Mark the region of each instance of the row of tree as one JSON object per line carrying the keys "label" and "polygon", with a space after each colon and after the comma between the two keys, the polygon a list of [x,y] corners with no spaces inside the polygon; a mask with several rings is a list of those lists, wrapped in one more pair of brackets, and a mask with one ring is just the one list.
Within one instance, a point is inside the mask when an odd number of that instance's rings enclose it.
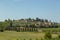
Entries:
{"label": "row of tree", "polygon": [[22,20],[32,21],[36,21],[45,22],[50,22],[46,19],[41,19],[37,17],[38,18],[32,19],[34,18],[23,19],[19,19]]}

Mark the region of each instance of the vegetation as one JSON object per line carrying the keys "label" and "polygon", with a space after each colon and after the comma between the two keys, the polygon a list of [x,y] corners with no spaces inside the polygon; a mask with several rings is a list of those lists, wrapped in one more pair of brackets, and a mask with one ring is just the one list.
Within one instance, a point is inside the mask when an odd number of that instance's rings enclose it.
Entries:
{"label": "vegetation", "polygon": [[45,37],[47,33],[43,33],[35,32],[22,32],[10,31],[4,31],[6,32],[1,32],[0,35],[0,40],[60,40],[59,35],[57,34],[51,34],[52,37],[50,38],[48,35],[46,39]]}
{"label": "vegetation", "polygon": [[52,38],[52,36],[50,32],[47,32],[44,37],[45,37],[46,40],[47,38],[50,39]]}
{"label": "vegetation", "polygon": [[[60,24],[59,23],[52,22],[46,19],[40,19],[40,18],[36,18],[36,19],[28,18],[28,19],[11,20],[11,19],[9,19],[2,22],[2,21],[0,22],[0,40],[59,40],[60,39],[60,34],[59,33],[60,33]],[[59,35],[58,34],[59,34]]]}
{"label": "vegetation", "polygon": [[[21,27],[23,28],[22,30],[26,31],[28,29],[24,30],[24,28],[28,28],[29,31],[31,30],[29,28],[33,28],[31,31],[33,31],[36,28],[38,29],[38,28],[59,28],[60,27],[60,24],[59,23],[52,22],[46,19],[41,19],[37,17],[36,19],[28,18],[29,19],[11,20],[11,19],[5,20],[6,21],[0,22],[0,30],[16,30],[16,31],[19,30],[19,32]],[[19,27],[19,28],[18,27]],[[17,28],[18,28],[18,29]],[[36,30],[35,31],[36,31]]]}

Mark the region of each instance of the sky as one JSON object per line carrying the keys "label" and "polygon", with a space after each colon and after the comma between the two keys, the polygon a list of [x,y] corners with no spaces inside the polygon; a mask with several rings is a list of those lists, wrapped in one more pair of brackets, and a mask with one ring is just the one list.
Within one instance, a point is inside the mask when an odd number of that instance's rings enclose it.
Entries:
{"label": "sky", "polygon": [[0,21],[2,21],[6,19],[15,19],[28,18],[34,18],[38,17],[42,19],[46,19],[50,20],[54,22],[60,22],[60,0],[0,0]]}

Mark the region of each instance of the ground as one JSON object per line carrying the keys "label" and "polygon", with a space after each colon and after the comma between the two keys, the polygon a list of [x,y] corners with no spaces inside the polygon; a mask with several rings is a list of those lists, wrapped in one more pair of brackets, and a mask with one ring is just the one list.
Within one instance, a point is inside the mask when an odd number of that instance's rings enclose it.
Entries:
{"label": "ground", "polygon": [[[36,38],[41,39],[39,38],[43,38],[45,33],[41,33],[33,32],[22,32],[10,31],[6,31],[4,32],[0,32],[0,40],[19,40],[17,39],[21,40],[26,39],[27,40],[31,39],[35,40]],[[52,34],[52,37],[57,37],[57,34]]]}

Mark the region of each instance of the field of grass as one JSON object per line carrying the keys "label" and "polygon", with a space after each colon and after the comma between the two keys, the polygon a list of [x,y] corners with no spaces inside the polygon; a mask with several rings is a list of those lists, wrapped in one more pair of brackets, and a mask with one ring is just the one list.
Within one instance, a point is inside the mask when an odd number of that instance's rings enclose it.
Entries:
{"label": "field of grass", "polygon": [[[22,32],[10,31],[6,31],[4,32],[0,32],[0,40],[19,40],[17,39],[21,40],[25,40],[23,39],[29,40],[30,39],[35,40],[37,38],[40,40],[40,38],[43,38],[45,33],[41,33],[33,32]],[[57,37],[57,34],[52,34],[52,37]]]}

